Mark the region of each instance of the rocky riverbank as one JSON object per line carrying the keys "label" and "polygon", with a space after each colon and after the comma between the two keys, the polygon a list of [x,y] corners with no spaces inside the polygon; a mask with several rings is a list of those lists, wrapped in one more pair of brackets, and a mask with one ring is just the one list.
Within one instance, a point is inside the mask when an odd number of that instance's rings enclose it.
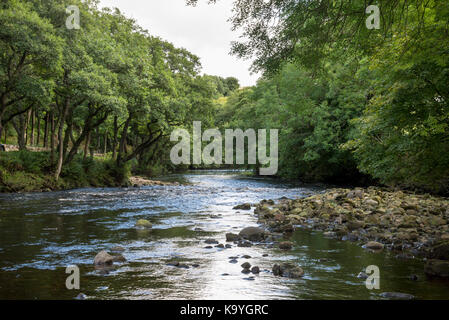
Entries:
{"label": "rocky riverbank", "polygon": [[[449,199],[427,195],[410,194],[400,191],[394,193],[377,188],[371,187],[367,189],[333,189],[323,194],[316,195],[303,199],[282,199],[276,202],[266,199],[256,206],[255,211],[259,222],[268,228],[272,234],[283,234],[285,239],[299,226],[311,228],[323,231],[326,236],[341,240],[358,242],[367,249],[376,250],[390,249],[397,253],[397,258],[408,258],[419,257],[427,260],[425,271],[428,275],[445,277],[449,277]],[[288,242],[281,242],[278,247],[288,249],[290,245]]]}

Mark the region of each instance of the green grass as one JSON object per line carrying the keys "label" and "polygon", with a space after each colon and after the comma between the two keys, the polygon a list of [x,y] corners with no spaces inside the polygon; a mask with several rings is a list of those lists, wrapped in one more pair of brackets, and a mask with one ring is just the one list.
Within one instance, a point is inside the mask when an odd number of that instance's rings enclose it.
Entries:
{"label": "green grass", "polygon": [[71,189],[85,187],[111,187],[120,186],[126,183],[130,174],[129,166],[118,168],[112,159],[90,158],[85,159],[79,154],[69,165],[63,166],[60,179],[56,181],[53,175],[53,167],[50,162],[50,152],[39,152],[19,151],[13,152],[0,153],[0,192],[22,192],[45,191]]}

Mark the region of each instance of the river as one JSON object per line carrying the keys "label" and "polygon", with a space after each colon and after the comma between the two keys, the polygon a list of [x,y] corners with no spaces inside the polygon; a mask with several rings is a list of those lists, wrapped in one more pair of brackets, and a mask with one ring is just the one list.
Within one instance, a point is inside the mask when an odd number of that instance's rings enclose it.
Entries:
{"label": "river", "polygon": [[[0,194],[0,299],[74,299],[81,291],[91,299],[241,299],[248,300],[271,299],[382,299],[381,292],[402,292],[415,295],[419,299],[449,299],[449,283],[427,279],[423,273],[423,261],[397,259],[391,252],[375,253],[366,251],[358,244],[325,238],[322,233],[301,227],[291,236],[296,248],[286,253],[266,244],[243,249],[233,244],[231,249],[206,248],[205,240],[212,238],[225,245],[225,234],[229,232],[237,233],[243,228],[257,225],[257,220],[252,211],[236,211],[231,208],[240,203],[256,203],[264,199],[298,198],[325,191],[324,186],[296,185],[279,182],[271,179],[250,177],[237,171],[203,171],[170,176],[166,179],[188,181],[188,185],[106,189],[83,189],[59,192],[26,194]],[[122,246],[127,263],[116,264],[116,269],[105,276],[93,267],[93,260],[98,251],[110,249],[115,246]],[[270,271],[273,265],[285,261],[295,262],[305,270],[305,276],[299,280],[274,277]],[[371,264],[380,267],[380,290],[368,290],[363,280],[357,278],[357,274]],[[81,290],[67,290],[66,285],[66,266],[77,265],[81,272]],[[260,267],[261,273],[253,278],[241,273],[241,265],[244,261]],[[153,223],[153,230],[139,230],[134,227],[138,219],[147,219]],[[166,264],[175,260],[191,267],[187,269],[174,267]],[[229,263],[231,256],[238,257],[238,264]],[[410,275],[417,275],[418,281],[411,280]],[[244,260],[243,255],[252,257]]]}

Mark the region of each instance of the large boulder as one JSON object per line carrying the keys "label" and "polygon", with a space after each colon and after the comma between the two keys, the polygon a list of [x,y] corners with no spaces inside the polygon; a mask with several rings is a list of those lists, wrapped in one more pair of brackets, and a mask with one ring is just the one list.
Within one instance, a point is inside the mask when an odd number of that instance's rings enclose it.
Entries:
{"label": "large boulder", "polygon": [[114,257],[110,255],[104,250],[100,252],[99,252],[94,259],[94,265],[97,266],[108,266],[112,265],[114,261]]}
{"label": "large boulder", "polygon": [[264,239],[266,235],[265,231],[263,229],[256,227],[250,227],[243,229],[239,234],[240,237],[247,240],[254,241],[260,241]]}
{"label": "large boulder", "polygon": [[291,263],[284,263],[280,265],[277,265],[279,264],[274,265],[272,270],[274,275],[277,276],[291,278],[295,279],[300,278],[304,276],[304,270],[298,266]]}
{"label": "large boulder", "polygon": [[431,276],[448,278],[449,276],[449,261],[437,260],[428,260],[425,266],[424,270],[426,274]]}

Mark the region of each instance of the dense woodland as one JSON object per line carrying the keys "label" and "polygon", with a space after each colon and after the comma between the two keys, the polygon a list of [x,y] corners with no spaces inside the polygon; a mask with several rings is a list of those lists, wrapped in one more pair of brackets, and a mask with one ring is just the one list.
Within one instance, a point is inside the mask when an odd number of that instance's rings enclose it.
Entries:
{"label": "dense woodland", "polygon": [[[201,75],[200,59],[185,49],[178,48],[143,29],[116,9],[100,10],[96,1],[58,0],[8,0],[0,2],[0,136],[2,142],[18,145],[21,151],[0,154],[0,182],[7,191],[21,190],[20,181],[44,179],[40,183],[51,188],[85,184],[96,185],[121,185],[131,171],[151,175],[178,169],[170,163],[170,134],[175,127],[190,128],[194,120],[203,122],[203,127],[279,129],[279,176],[306,181],[358,183],[367,181],[440,193],[449,193],[449,3],[445,0],[380,0],[375,2],[381,10],[380,29],[367,29],[365,22],[369,15],[365,11],[371,1],[323,0],[300,1],[294,0],[236,0],[231,21],[235,29],[242,31],[246,40],[233,44],[232,53],[240,57],[254,59],[253,69],[264,74],[255,87],[239,88],[238,79]],[[66,29],[68,5],[77,5],[81,10],[81,29]],[[44,152],[28,152],[31,146],[46,148]],[[57,184],[65,179],[73,184]]]}

